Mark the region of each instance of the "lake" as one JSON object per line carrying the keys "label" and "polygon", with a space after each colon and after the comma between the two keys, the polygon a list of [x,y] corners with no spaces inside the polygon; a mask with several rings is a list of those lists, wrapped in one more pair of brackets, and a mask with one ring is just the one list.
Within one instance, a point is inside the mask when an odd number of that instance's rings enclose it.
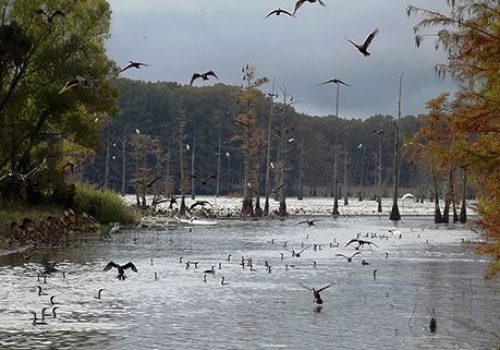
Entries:
{"label": "lake", "polygon": [[[17,349],[498,349],[500,344],[500,287],[497,280],[485,281],[483,277],[488,260],[473,254],[465,241],[478,240],[478,235],[463,225],[435,225],[429,217],[406,218],[396,224],[379,217],[319,217],[315,227],[299,223],[302,219],[246,221],[234,220],[221,221],[217,227],[202,227],[125,231],[112,237],[111,242],[93,235],[66,248],[49,249],[35,256],[24,266],[19,254],[0,258],[2,282],[0,290],[0,348]],[[50,307],[49,298],[52,294],[57,304],[57,317],[46,317],[46,325],[33,325],[30,310],[40,314],[43,307]],[[116,280],[117,270],[102,271],[109,260],[122,264],[132,260],[139,272],[125,270],[127,280]],[[352,255],[356,245],[344,246],[359,233],[360,239],[371,240],[377,247],[361,247],[350,263],[338,254]],[[320,312],[315,312],[312,292],[303,286],[319,288],[330,283],[334,285],[320,293],[325,305]],[[45,281],[37,281],[37,273],[43,273],[44,260],[57,262],[56,269]],[[438,328],[436,334],[429,333],[429,310],[435,308]],[[254,271],[240,265],[242,257],[253,259]],[[215,275],[209,274],[205,283],[203,270],[208,269],[215,264]],[[180,256],[185,261],[198,262],[197,268],[179,263]],[[298,251],[308,247],[298,258],[285,249]],[[38,296],[37,286],[41,286],[45,295]],[[97,291],[102,288],[102,299],[96,299]],[[265,266],[266,261],[271,267],[271,274]],[[361,265],[363,259],[371,265]]]}

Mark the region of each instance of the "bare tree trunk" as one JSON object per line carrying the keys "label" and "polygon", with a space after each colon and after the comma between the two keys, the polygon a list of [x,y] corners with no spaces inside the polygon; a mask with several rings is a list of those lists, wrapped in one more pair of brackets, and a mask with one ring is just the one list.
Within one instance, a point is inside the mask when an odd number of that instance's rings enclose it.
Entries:
{"label": "bare tree trunk", "polygon": [[272,102],[268,119],[267,138],[267,150],[266,163],[265,192],[265,196],[264,215],[267,216],[269,215],[269,208],[270,184],[270,175],[271,153],[271,131],[272,113],[272,109],[274,105],[274,102]]}
{"label": "bare tree trunk", "polygon": [[166,179],[165,184],[165,195],[166,197],[170,197],[172,195],[172,191],[170,175],[170,170],[171,150],[171,145],[170,141],[168,141],[167,150],[166,166],[165,175]]}
{"label": "bare tree trunk", "polygon": [[363,151],[361,161],[361,167],[360,184],[359,197],[359,201],[362,202],[364,198],[364,188],[365,168],[365,157],[366,149],[365,145],[362,145]]}
{"label": "bare tree trunk", "polygon": [[192,145],[191,164],[191,199],[194,200],[195,200],[195,180],[196,180],[194,176],[196,175],[195,172],[195,140],[194,131],[193,134]]}
{"label": "bare tree trunk", "polygon": [[345,141],[344,144],[344,160],[343,158],[344,164],[343,184],[344,200],[344,206],[345,206],[349,205],[348,198],[348,160],[347,145]]}
{"label": "bare tree trunk", "polygon": [[304,194],[303,182],[304,174],[304,139],[302,139],[301,144],[301,148],[299,162],[299,167],[298,188],[298,200],[303,200]]}
{"label": "bare tree trunk", "polygon": [[440,209],[439,200],[439,195],[437,181],[435,178],[433,178],[434,194],[435,209],[434,220],[435,223],[441,223],[443,220]]}
{"label": "bare tree trunk", "polygon": [[459,218],[461,223],[465,223],[467,221],[466,206],[466,198],[467,172],[467,168],[463,167],[463,175],[462,182],[463,180],[462,189],[462,199],[460,213],[460,218]]}
{"label": "bare tree trunk", "polygon": [[453,169],[450,169],[447,187],[448,187],[448,190],[446,194],[445,201],[445,205],[443,211],[443,213],[442,222],[447,223],[449,223],[449,215],[452,198],[451,191],[451,184],[453,180]]}
{"label": "bare tree trunk", "polygon": [[184,146],[183,142],[184,134],[184,129],[186,120],[185,119],[184,111],[181,111],[181,119],[179,125],[179,145],[180,179],[180,185],[181,199],[181,203],[179,213],[181,215],[185,215],[186,209],[185,199],[184,186],[184,173],[183,156]]}
{"label": "bare tree trunk", "polygon": [[395,150],[393,166],[393,182],[394,186],[393,197],[393,201],[390,216],[390,221],[397,221],[401,220],[401,216],[399,211],[398,202],[399,181],[400,163],[400,130],[398,124],[401,118],[401,100],[402,92],[403,74],[402,72],[400,79],[399,93],[398,104],[398,120],[394,123],[395,129]]}
{"label": "bare tree trunk", "polygon": [[122,155],[122,169],[121,190],[121,194],[125,196],[126,186],[126,148],[128,135],[127,137],[125,130],[125,126],[123,126],[123,130],[121,139]]}
{"label": "bare tree trunk", "polygon": [[338,195],[337,174],[337,152],[336,145],[334,146],[333,159],[333,175],[332,184],[334,201],[333,206],[332,215],[335,216],[339,215],[338,204]]}
{"label": "bare tree trunk", "polygon": [[260,181],[261,155],[261,151],[260,142],[259,144],[257,153],[257,157],[256,172],[257,170],[256,177],[255,194],[256,198],[255,211],[255,216],[258,217],[262,217],[263,215],[263,211],[260,205]]}
{"label": "bare tree trunk", "polygon": [[377,165],[377,192],[376,196],[377,204],[377,212],[380,213],[382,212],[381,197],[381,193],[382,171],[382,160],[381,139],[381,134],[378,134],[378,144]]}

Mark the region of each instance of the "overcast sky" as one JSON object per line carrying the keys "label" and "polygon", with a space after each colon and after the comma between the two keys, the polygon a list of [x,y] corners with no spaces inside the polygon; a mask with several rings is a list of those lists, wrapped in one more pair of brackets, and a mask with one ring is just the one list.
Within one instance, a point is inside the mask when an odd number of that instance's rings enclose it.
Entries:
{"label": "overcast sky", "polygon": [[[109,56],[122,66],[129,60],[145,62],[151,65],[140,70],[128,70],[123,75],[128,78],[155,81],[173,81],[187,85],[193,72],[215,71],[224,84],[241,85],[241,67],[247,63],[256,67],[258,75],[274,79],[276,90],[283,83],[298,102],[294,107],[299,111],[314,115],[334,114],[334,86],[316,86],[331,77],[337,77],[353,86],[341,89],[340,116],[347,118],[365,118],[378,113],[396,115],[399,78],[401,71],[405,73],[403,96],[403,114],[417,114],[425,112],[425,102],[444,91],[453,91],[455,85],[448,80],[441,81],[434,75],[434,65],[445,61],[445,54],[434,50],[434,44],[431,38],[418,50],[414,44],[412,28],[418,18],[407,18],[405,10],[409,3],[426,8],[445,9],[443,0],[323,0],[327,6],[323,7],[316,3],[303,5],[294,18],[283,15],[264,18],[268,12],[279,7],[292,11],[294,0],[109,0],[112,8],[112,36],[108,43]],[[365,59],[345,38],[361,43],[374,28],[381,30],[369,49],[373,55]],[[269,92],[273,86],[269,84],[262,89]],[[197,82],[198,85],[214,84]]]}

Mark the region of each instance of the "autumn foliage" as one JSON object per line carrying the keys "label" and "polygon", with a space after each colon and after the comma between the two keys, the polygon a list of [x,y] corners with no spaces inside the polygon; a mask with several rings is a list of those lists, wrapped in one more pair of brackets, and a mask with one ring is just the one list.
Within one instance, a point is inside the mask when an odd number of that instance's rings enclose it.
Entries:
{"label": "autumn foliage", "polygon": [[[500,4],[494,0],[445,0],[449,8],[449,13],[442,13],[412,6],[408,6],[408,15],[417,15],[423,18],[414,28],[417,46],[421,46],[424,36],[436,36],[436,48],[445,50],[448,56],[448,63],[436,66],[436,70],[439,76],[449,75],[460,84],[460,89],[453,101],[448,101],[447,95],[442,95],[429,103],[430,111],[428,122],[435,122],[434,126],[428,123],[425,129],[420,129],[430,143],[426,149],[433,170],[443,169],[443,165],[467,167],[470,178],[478,188],[480,200],[477,208],[480,215],[480,222],[488,239],[488,244],[484,244],[479,247],[480,253],[492,253],[494,260],[486,276],[491,277],[500,271],[500,75]],[[436,30],[438,32],[429,34],[426,30]],[[431,120],[438,114],[440,119]]]}

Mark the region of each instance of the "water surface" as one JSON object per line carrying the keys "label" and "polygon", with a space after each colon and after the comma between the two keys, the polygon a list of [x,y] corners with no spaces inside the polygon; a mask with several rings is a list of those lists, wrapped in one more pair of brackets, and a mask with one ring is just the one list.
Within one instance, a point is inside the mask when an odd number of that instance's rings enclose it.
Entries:
{"label": "water surface", "polygon": [[[2,321],[0,325],[0,348],[17,349],[339,349],[497,349],[500,344],[500,288],[497,282],[482,279],[487,261],[464,248],[462,240],[477,240],[476,234],[460,225],[436,226],[427,218],[406,219],[396,227],[385,218],[351,218],[322,218],[312,227],[297,224],[301,219],[249,221],[222,221],[218,227],[179,228],[174,230],[137,230],[114,235],[111,242],[91,237],[68,248],[49,250],[22,266],[16,257],[2,258],[0,298]],[[365,249],[349,263],[336,253],[351,254],[356,250],[344,244],[359,233],[364,237],[367,232],[376,233],[376,238],[368,238],[379,246]],[[33,326],[30,311],[40,312],[43,307],[48,307],[51,294],[58,303],[57,318],[46,317],[47,325]],[[133,261],[139,272],[126,271],[127,279],[123,282],[116,279],[116,271],[101,271],[110,259],[121,264]],[[313,312],[313,294],[302,286],[319,288],[330,283],[334,285],[321,293],[325,303],[322,313]],[[43,269],[42,260],[57,261],[57,272],[49,276],[46,283],[36,277]],[[429,316],[426,308],[437,310],[438,332],[434,336],[428,332]],[[283,246],[285,241],[289,250],[311,245],[299,258],[293,258]],[[242,256],[253,259],[256,272],[239,265]],[[203,281],[203,271],[216,264],[216,273]],[[178,263],[182,255],[184,261],[198,261],[198,269]],[[41,286],[47,295],[37,296],[37,286]],[[95,298],[99,288],[105,289],[100,300]],[[341,244],[339,248],[329,248],[334,239]],[[270,274],[264,266],[266,260],[272,266]],[[321,250],[314,251],[312,244],[321,244]],[[222,275],[228,284],[220,285]],[[363,267],[362,258],[371,264]],[[227,254],[232,254],[231,262],[227,261]],[[295,265],[286,270],[284,264]],[[156,271],[160,280],[153,279]],[[377,278],[372,277],[376,268]]]}

